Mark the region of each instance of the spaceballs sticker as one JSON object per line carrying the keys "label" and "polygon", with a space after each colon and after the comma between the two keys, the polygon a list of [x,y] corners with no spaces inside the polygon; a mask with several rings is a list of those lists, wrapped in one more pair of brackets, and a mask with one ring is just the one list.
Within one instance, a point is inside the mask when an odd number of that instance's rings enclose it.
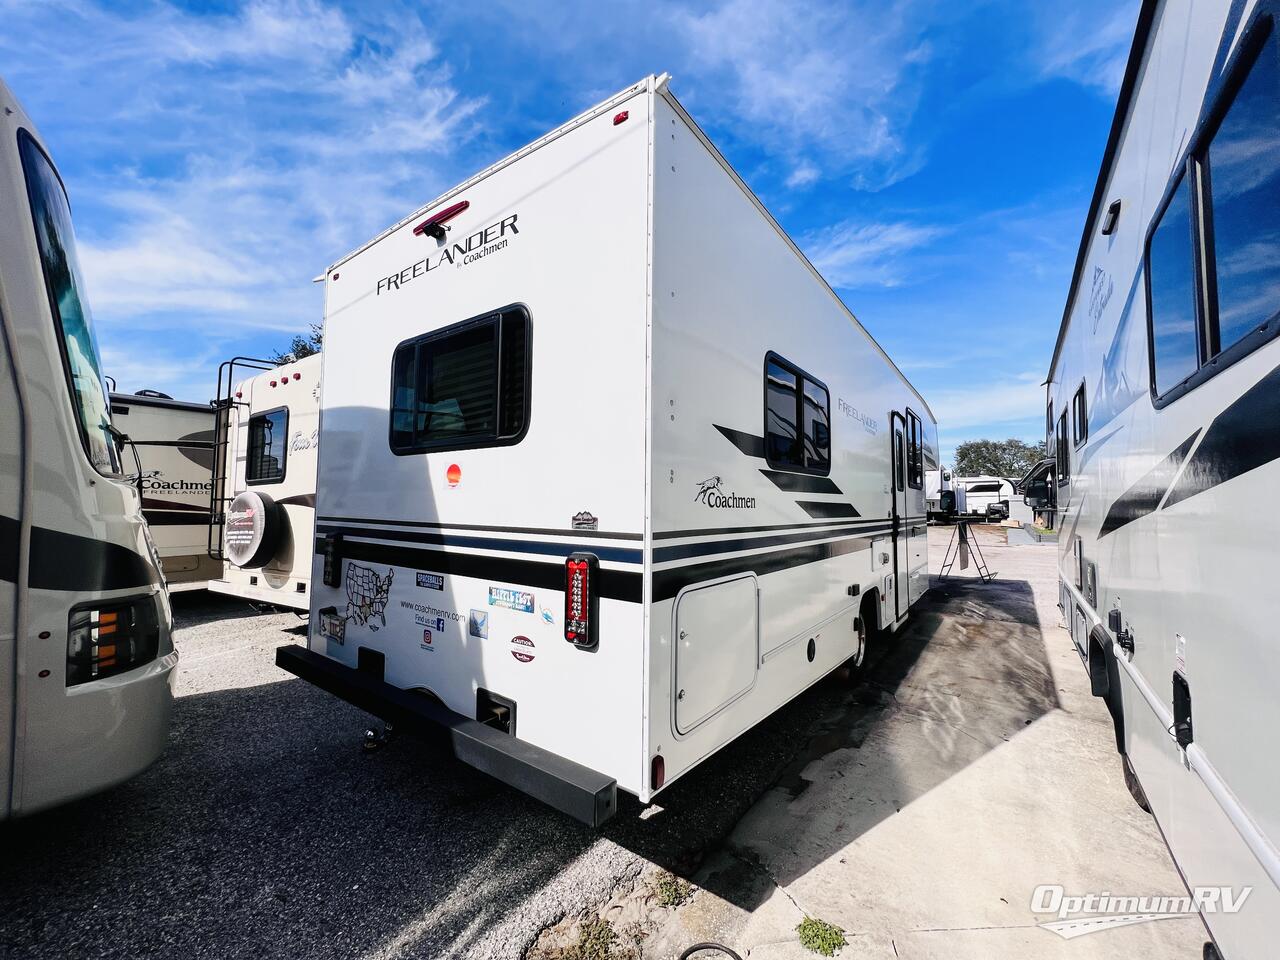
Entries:
{"label": "spaceballs sticker", "polygon": [[532,640],[524,636],[514,636],[511,641],[512,647],[511,652],[513,657],[518,661],[522,663],[528,663],[533,661],[535,657],[533,651],[535,646]]}
{"label": "spaceballs sticker", "polygon": [[416,572],[416,583],[418,587],[432,589],[440,591],[444,590],[444,577],[441,575],[422,572]]}
{"label": "spaceballs sticker", "polygon": [[534,595],[530,592],[498,587],[490,587],[488,601],[489,605],[508,609],[519,612],[531,613],[535,610]]}

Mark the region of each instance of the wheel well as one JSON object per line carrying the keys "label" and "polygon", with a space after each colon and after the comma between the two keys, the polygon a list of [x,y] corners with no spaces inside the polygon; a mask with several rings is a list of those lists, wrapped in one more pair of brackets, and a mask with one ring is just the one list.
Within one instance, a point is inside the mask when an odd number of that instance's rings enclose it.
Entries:
{"label": "wheel well", "polygon": [[864,593],[861,601],[859,615],[865,625],[869,634],[877,632],[881,627],[879,620],[879,589],[874,587]]}

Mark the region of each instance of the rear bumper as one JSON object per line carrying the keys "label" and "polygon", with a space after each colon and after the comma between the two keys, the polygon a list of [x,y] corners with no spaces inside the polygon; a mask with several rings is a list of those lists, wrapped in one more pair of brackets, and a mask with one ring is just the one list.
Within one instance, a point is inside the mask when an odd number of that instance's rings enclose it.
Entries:
{"label": "rear bumper", "polygon": [[590,826],[600,826],[617,812],[616,781],[605,775],[457,713],[427,697],[395,687],[379,677],[349,667],[299,645],[287,645],[276,650],[277,666],[406,731],[447,744],[459,760]]}

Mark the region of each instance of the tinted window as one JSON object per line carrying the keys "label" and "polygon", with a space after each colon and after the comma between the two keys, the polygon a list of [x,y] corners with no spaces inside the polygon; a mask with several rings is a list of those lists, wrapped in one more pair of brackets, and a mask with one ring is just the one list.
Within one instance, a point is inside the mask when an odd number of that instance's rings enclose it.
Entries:
{"label": "tinted window", "polygon": [[401,344],[393,354],[390,444],[396,452],[421,452],[517,442],[523,434],[528,418],[530,365],[528,313],[521,307],[515,307],[493,314],[470,320]]}
{"label": "tinted window", "polygon": [[896,489],[902,492],[905,488],[904,480],[906,471],[904,440],[902,428],[894,428],[894,469]]}
{"label": "tinted window", "polygon": [[99,472],[120,473],[119,452],[111,433],[107,393],[100,370],[99,353],[76,251],[68,202],[62,185],[45,155],[25,132],[19,132],[18,143],[50,307],[57,328],[70,385],[71,396],[81,435],[89,460]]}
{"label": "tinted window", "polygon": [[966,490],[969,493],[1000,493],[1001,486],[999,482],[981,482],[967,485]]}
{"label": "tinted window", "polygon": [[1162,395],[1194,372],[1198,366],[1197,312],[1195,305],[1195,283],[1188,185],[1185,176],[1176,189],[1151,238],[1147,260],[1156,394]]}
{"label": "tinted window", "polygon": [[1207,176],[1212,214],[1212,242],[1216,264],[1217,308],[1217,350],[1224,350],[1273,316],[1280,307],[1280,91],[1276,42],[1272,40],[1266,44],[1209,144],[1207,156]]}
{"label": "tinted window", "polygon": [[830,416],[829,393],[825,385],[810,377],[780,358],[769,356],[765,365],[765,431],[766,459],[775,469],[794,470],[826,475],[830,469]]}
{"label": "tinted window", "polygon": [[1088,431],[1087,409],[1084,384],[1083,383],[1074,396],[1072,405],[1073,417],[1073,434],[1075,446],[1079,447],[1087,441]]}
{"label": "tinted window", "polygon": [[254,415],[250,418],[248,428],[248,446],[246,468],[246,482],[250,484],[276,482],[284,478],[285,469],[288,414],[286,408],[267,413]]}
{"label": "tinted window", "polygon": [[1058,419],[1056,442],[1056,467],[1058,483],[1063,484],[1070,480],[1071,472],[1071,466],[1070,459],[1071,453],[1067,430],[1067,416],[1065,412]]}
{"label": "tinted window", "polygon": [[767,460],[771,465],[798,468],[803,465],[798,443],[796,423],[797,409],[798,375],[771,359],[766,365],[766,420],[765,431]]}
{"label": "tinted window", "polygon": [[908,483],[912,488],[919,489],[923,488],[923,453],[921,420],[913,413],[908,410],[907,419],[908,428],[907,443],[907,477]]}

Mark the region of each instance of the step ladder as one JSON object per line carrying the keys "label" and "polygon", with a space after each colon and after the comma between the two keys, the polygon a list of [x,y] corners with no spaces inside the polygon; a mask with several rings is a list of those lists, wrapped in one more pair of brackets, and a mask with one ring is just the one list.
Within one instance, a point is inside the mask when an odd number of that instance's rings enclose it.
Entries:
{"label": "step ladder", "polygon": [[940,574],[940,580],[947,580],[958,558],[960,562],[960,570],[968,569],[970,556],[974,557],[976,570],[980,579],[984,582],[989,582],[994,579],[995,574],[988,570],[977,539],[969,528],[970,522],[962,519],[956,523],[946,552]]}
{"label": "step ladder", "polygon": [[219,365],[216,399],[211,402],[215,415],[212,473],[210,491],[210,522],[208,530],[207,553],[213,560],[226,561],[223,547],[226,509],[234,497],[234,493],[228,497],[227,482],[233,478],[234,464],[229,462],[229,450],[232,428],[238,429],[238,418],[231,415],[240,408],[248,408],[248,403],[235,396],[236,384],[250,374],[274,369],[276,364],[267,360],[244,357],[236,357]]}

